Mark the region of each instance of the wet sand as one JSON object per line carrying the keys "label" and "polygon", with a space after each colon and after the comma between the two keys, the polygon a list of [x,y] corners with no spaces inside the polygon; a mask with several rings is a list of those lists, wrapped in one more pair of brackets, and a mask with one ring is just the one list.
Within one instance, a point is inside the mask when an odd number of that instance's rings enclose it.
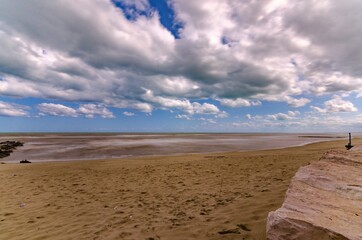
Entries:
{"label": "wet sand", "polygon": [[236,151],[253,150],[271,149],[303,145],[309,143],[337,139],[341,136],[337,134],[311,135],[293,134],[192,134],[106,134],[54,134],[0,135],[0,140],[12,140],[24,142],[24,146],[19,148],[9,156],[0,161],[7,162],[18,162],[24,158],[33,162],[50,161],[58,161],[81,160],[138,157],[138,156],[173,155],[195,153],[226,152]]}
{"label": "wet sand", "polygon": [[[265,150],[241,152],[199,154],[158,157],[147,157],[130,159],[35,163],[29,164],[0,164],[0,239],[172,239],[265,239],[265,229],[267,213],[281,206],[286,191],[292,177],[300,166],[316,161],[329,149],[344,151],[345,140],[315,143],[305,146],[272,150]],[[354,140],[354,144],[361,144],[362,140]]]}

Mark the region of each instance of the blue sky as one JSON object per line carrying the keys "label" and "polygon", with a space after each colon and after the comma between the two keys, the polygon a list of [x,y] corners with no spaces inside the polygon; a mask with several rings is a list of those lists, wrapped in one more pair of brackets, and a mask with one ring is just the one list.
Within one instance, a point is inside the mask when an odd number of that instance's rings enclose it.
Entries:
{"label": "blue sky", "polygon": [[0,126],[0,132],[60,132],[65,131],[88,132],[328,132],[361,131],[362,59],[362,25],[359,14],[362,10],[360,1],[312,0],[290,2],[282,0],[260,1],[217,0],[193,1],[171,0],[54,1],[48,2],[35,0],[23,2],[0,0]]}

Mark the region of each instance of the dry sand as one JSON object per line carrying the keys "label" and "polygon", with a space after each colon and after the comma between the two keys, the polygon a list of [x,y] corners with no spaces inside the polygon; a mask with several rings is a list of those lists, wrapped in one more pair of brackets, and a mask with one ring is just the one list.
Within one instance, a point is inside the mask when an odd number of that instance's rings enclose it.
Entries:
{"label": "dry sand", "polygon": [[[329,149],[342,150],[346,140],[311,144],[307,146],[273,150],[215,154],[202,154],[131,159],[21,164],[0,164],[0,239],[157,239],[265,239],[265,229],[267,213],[281,206],[290,180],[300,166],[316,161]],[[361,144],[362,140],[355,140],[354,144]]]}

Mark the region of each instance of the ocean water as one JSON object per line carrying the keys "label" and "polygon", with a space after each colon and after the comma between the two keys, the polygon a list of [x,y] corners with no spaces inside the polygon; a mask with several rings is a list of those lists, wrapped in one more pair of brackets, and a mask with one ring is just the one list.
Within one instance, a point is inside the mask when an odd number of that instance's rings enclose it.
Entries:
{"label": "ocean water", "polygon": [[2,162],[17,162],[24,159],[34,162],[47,161],[58,161],[81,160],[136,157],[140,156],[171,155],[193,153],[202,153],[223,152],[253,150],[283,148],[293,146],[298,146],[310,143],[322,141],[327,141],[345,138],[343,134],[320,134],[316,135],[308,134],[231,134],[223,133],[217,134],[213,133],[161,134],[83,134],[73,133],[55,134],[0,134],[0,141],[13,140],[23,141],[25,143],[23,147],[18,148],[11,156],[1,159]]}

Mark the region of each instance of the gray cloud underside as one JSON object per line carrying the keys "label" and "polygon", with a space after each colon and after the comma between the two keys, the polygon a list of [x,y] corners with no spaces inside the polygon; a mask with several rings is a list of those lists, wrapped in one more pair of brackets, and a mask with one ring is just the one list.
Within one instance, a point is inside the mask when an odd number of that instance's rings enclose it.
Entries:
{"label": "gray cloud underside", "polygon": [[[185,113],[196,113],[199,106],[193,107],[194,101],[203,98],[218,99],[227,106],[245,106],[256,101],[284,101],[294,107],[300,107],[309,103],[313,95],[336,94],[351,92],[362,93],[362,53],[360,45],[362,41],[362,1],[312,0],[291,2],[279,0],[270,1],[206,0],[201,2],[176,0],[169,1],[174,9],[177,21],[184,25],[178,40],[162,26],[157,11],[149,17],[139,16],[133,21],[127,20],[120,9],[115,8],[110,1],[39,1],[12,1],[0,0],[0,77],[0,96],[35,97],[75,101],[87,101],[122,108],[127,107],[150,113],[155,108],[175,108],[174,103]],[[140,1],[134,6],[143,10],[149,7],[146,1]],[[153,98],[145,98],[146,91],[151,91]],[[216,115],[219,111],[209,106],[200,106],[211,109]],[[125,4],[134,4],[128,0]]]}

